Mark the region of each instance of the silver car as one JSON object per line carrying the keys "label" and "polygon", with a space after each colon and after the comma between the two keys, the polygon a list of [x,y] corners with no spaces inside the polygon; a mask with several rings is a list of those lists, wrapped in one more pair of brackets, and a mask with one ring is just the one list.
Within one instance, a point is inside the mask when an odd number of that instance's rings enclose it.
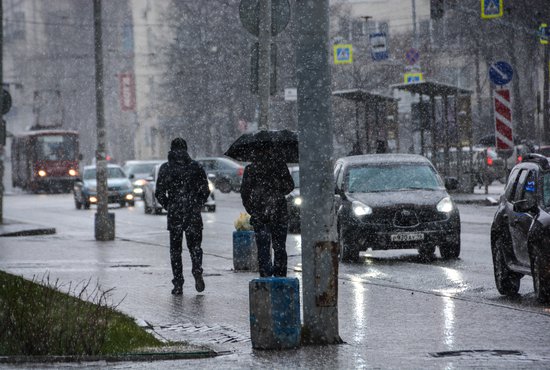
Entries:
{"label": "silver car", "polygon": [[[159,170],[162,164],[156,164],[149,176],[145,179],[146,183],[143,188],[144,213],[149,214],[153,213],[156,214],[162,214],[163,208],[158,201],[155,195],[156,183],[158,176]],[[207,201],[204,206],[204,210],[208,212],[215,212],[216,208],[215,197],[214,193],[215,187],[213,182],[212,182],[209,177],[208,182],[209,186],[210,194]]]}
{"label": "silver car", "polygon": [[228,158],[222,157],[205,157],[195,159],[203,168],[211,180],[215,182],[215,187],[223,193],[229,193],[230,191],[239,192],[245,167],[241,164]]}

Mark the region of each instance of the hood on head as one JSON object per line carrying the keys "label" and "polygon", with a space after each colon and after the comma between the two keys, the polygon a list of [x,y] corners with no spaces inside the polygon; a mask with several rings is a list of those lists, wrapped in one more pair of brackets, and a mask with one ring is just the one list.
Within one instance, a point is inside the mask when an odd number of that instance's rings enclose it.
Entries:
{"label": "hood on head", "polygon": [[168,161],[172,163],[180,164],[187,164],[191,162],[191,159],[187,151],[180,149],[176,149],[174,150],[170,150],[168,154]]}

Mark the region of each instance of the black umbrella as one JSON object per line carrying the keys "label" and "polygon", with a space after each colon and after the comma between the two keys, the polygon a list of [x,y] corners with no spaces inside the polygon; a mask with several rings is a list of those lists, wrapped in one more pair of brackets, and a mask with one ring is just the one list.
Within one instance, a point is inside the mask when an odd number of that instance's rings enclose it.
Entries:
{"label": "black umbrella", "polygon": [[250,162],[267,158],[279,159],[287,163],[295,163],[299,162],[298,136],[296,132],[284,129],[286,130],[262,130],[250,133],[246,133],[240,136],[229,148],[224,154],[239,161]]}

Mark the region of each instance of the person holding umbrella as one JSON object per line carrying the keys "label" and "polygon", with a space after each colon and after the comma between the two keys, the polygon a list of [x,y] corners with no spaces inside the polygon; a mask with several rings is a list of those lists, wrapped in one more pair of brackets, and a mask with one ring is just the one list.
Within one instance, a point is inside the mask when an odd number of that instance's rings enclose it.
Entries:
{"label": "person holding umbrella", "polygon": [[[259,150],[255,160],[245,167],[241,187],[241,196],[244,207],[251,216],[250,221],[254,229],[258,251],[258,262],[260,277],[274,276],[279,277],[287,277],[287,264],[286,241],[288,229],[288,214],[285,196],[294,189],[294,183],[287,166],[285,162],[277,158],[272,149]],[[270,250],[272,246],[274,254],[273,264],[271,261]]]}
{"label": "person holding umbrella", "polygon": [[187,144],[183,138],[175,138],[171,143],[171,147],[168,156],[168,162],[161,165],[156,184],[155,195],[161,205],[168,211],[167,222],[167,228],[170,233],[170,256],[173,275],[173,285],[172,294],[181,295],[184,281],[182,270],[182,252],[183,234],[184,232],[192,263],[192,273],[195,279],[195,287],[198,292],[202,292],[205,288],[203,277],[202,260],[203,252],[201,247],[203,226],[201,210],[210,193],[205,171],[196,161],[192,160],[187,151]]}

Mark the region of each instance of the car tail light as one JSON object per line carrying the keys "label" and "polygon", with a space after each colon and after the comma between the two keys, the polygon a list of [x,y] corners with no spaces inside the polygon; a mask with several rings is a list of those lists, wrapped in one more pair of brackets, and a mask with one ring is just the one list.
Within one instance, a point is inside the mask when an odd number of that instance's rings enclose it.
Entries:
{"label": "car tail light", "polygon": [[239,176],[243,176],[244,170],[244,168],[243,167],[239,167],[237,170],[237,175]]}
{"label": "car tail light", "polygon": [[487,164],[488,166],[492,166],[493,164],[493,158],[489,157],[487,157]]}
{"label": "car tail light", "polygon": [[522,162],[522,156],[521,155],[517,157],[517,162],[516,163]]}

